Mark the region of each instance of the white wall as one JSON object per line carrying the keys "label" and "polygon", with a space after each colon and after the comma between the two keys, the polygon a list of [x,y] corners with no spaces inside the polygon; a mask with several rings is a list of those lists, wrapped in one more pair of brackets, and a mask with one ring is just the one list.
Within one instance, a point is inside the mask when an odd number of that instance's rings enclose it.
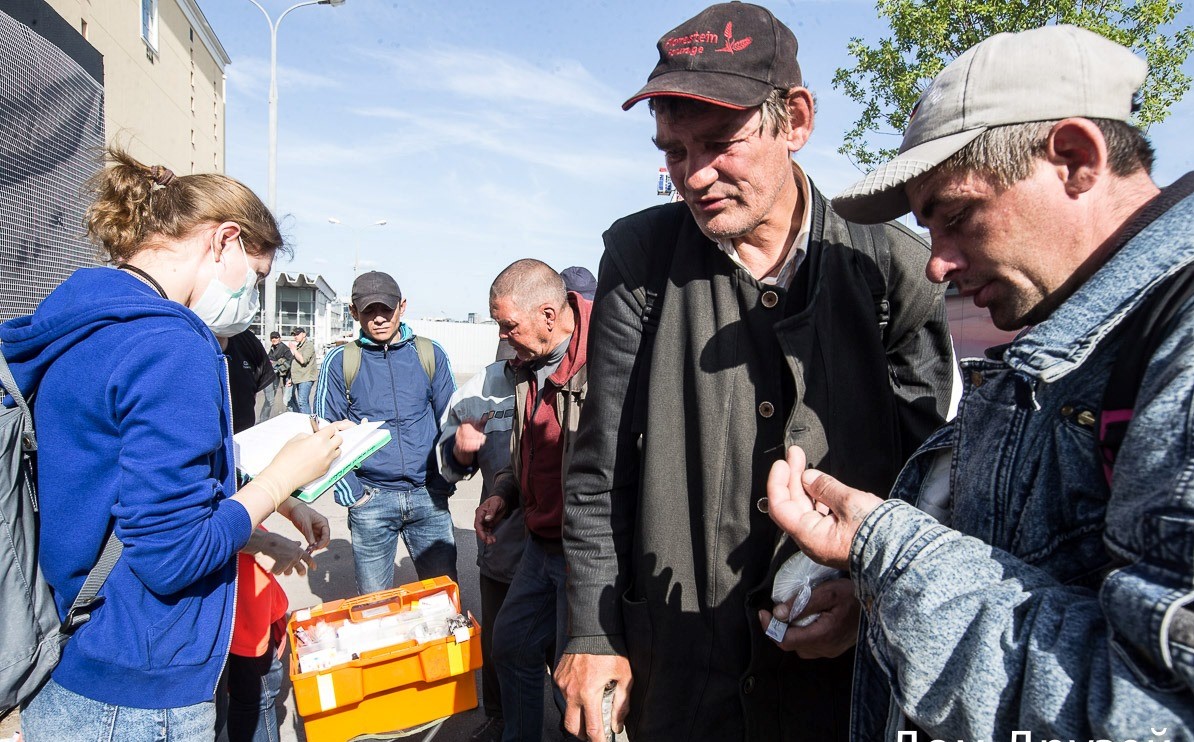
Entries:
{"label": "white wall", "polygon": [[476,324],[457,322],[439,322],[423,320],[404,320],[415,334],[425,336],[439,343],[447,354],[457,380],[461,382],[476,373],[495,360],[498,338],[497,324]]}
{"label": "white wall", "polygon": [[322,292],[317,289],[309,289],[314,292],[315,308],[315,319],[313,325],[309,330],[315,343],[316,347],[324,347],[340,336],[339,327],[340,318],[332,309],[333,305]]}

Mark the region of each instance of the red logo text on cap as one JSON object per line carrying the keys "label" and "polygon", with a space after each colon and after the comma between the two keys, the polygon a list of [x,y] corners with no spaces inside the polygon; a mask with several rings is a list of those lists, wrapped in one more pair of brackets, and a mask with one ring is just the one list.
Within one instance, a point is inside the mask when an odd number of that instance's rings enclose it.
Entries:
{"label": "red logo text on cap", "polygon": [[[721,43],[721,38],[717,33],[705,31],[667,39],[664,43],[664,51],[669,58],[682,55],[697,55],[705,53],[706,45]],[[725,45],[713,50],[719,52],[735,53],[748,47],[751,42],[751,36],[735,41],[733,37],[732,22],[727,22],[724,31]]]}

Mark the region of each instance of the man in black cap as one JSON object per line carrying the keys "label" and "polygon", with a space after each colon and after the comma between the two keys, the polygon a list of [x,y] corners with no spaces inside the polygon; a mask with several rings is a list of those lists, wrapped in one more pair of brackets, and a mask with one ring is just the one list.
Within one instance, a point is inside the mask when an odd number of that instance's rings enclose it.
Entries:
{"label": "man in black cap", "polygon": [[270,346],[267,356],[274,372],[274,378],[264,389],[264,403],[257,422],[264,422],[272,416],[275,397],[278,390],[283,390],[283,408],[289,401],[286,396],[290,374],[290,367],[293,361],[293,354],[285,343],[281,341],[280,332],[272,331],[269,336]]}
{"label": "man in black cap", "polygon": [[291,333],[295,343],[293,350],[290,371],[291,380],[293,387],[293,395],[291,399],[291,409],[304,414],[311,414],[311,390],[319,374],[314,343],[309,339],[305,327],[294,327]]}
{"label": "man in black cap", "polygon": [[315,395],[316,415],[328,420],[384,420],[392,440],[334,486],[335,501],[347,507],[358,590],[361,595],[392,588],[397,539],[401,535],[421,580],[445,575],[457,580],[456,549],[448,500],[453,488],[439,474],[434,448],[439,432],[439,422],[456,387],[444,349],[429,339],[415,335],[401,320],[407,306],[397,283],[389,274],[374,271],[359,275],[353,284],[350,311],[362,327],[358,340],[328,352],[321,369]]}
{"label": "man in black cap", "polygon": [[804,615],[820,614],[808,627],[777,622],[768,635],[774,572],[796,551],[766,515],[767,469],[794,442],[804,447],[817,466],[870,491],[887,491],[907,456],[946,417],[954,371],[941,287],[921,280],[930,250],[900,224],[851,225],[835,214],[793,158],[813,131],[813,97],[803,82],[793,33],[763,7],[740,3],[714,5],[660,38],[659,60],[646,85],[623,105],[648,100],[656,119],[655,139],[682,200],[621,219],[607,231],[590,332],[589,393],[567,482],[564,535],[569,571],[570,640],[556,676],[567,697],[566,727],[594,739],[602,735],[602,692],[610,688],[615,730],[626,714],[632,740],[846,740],[851,670],[859,609],[848,580],[829,581],[814,590]]}

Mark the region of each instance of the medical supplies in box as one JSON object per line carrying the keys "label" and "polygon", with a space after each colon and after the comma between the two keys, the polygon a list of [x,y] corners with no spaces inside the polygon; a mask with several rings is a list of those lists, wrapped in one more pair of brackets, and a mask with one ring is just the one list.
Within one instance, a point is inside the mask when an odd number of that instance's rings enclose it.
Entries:
{"label": "medical supplies in box", "polygon": [[403,730],[476,707],[477,697],[473,671],[481,667],[480,626],[470,613],[462,615],[458,586],[445,576],[347,600],[334,601],[294,612],[288,626],[292,646],[290,671],[297,711],[303,719],[308,742],[341,742],[363,734],[381,734]]}

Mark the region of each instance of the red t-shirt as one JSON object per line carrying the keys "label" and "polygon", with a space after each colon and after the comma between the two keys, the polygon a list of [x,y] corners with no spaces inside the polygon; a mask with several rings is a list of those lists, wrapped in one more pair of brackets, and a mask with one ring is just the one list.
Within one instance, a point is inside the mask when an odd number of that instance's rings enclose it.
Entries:
{"label": "red t-shirt", "polygon": [[[241,657],[258,657],[267,652],[274,625],[284,621],[288,606],[288,601],[284,590],[272,574],[258,565],[252,555],[238,554],[238,577],[235,616],[230,653]],[[282,633],[286,630],[283,624]]]}

